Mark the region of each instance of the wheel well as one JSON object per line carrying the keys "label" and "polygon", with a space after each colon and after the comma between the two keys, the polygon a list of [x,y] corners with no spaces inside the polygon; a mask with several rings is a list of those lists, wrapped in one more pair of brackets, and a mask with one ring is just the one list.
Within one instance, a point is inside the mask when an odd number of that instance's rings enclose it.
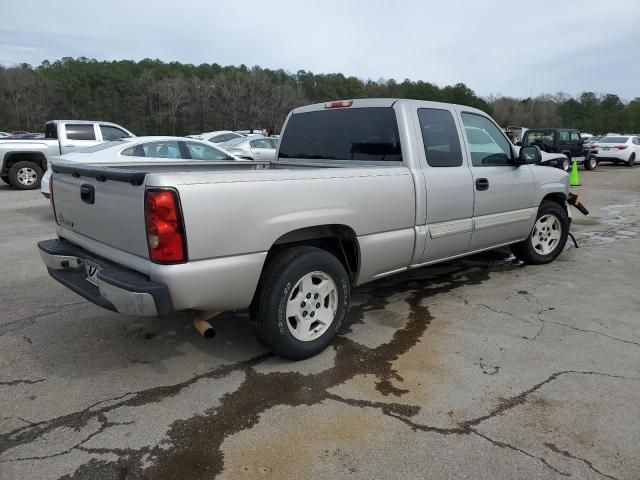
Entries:
{"label": "wheel well", "polygon": [[543,199],[543,201],[546,200],[554,202],[558,204],[562,207],[564,208],[565,206],[566,201],[566,197],[563,193],[555,192],[554,193],[550,193],[546,195]]}
{"label": "wheel well", "polygon": [[563,154],[571,161],[572,158],[571,153],[570,151],[562,151],[561,153]]}
{"label": "wheel well", "polygon": [[334,224],[309,227],[295,230],[278,238],[269,251],[265,262],[265,266],[274,255],[287,248],[293,245],[305,245],[317,247],[327,251],[331,253],[339,259],[347,271],[352,281],[356,279],[359,271],[360,261],[360,253],[356,234],[351,228],[345,225]]}
{"label": "wheel well", "polygon": [[29,161],[34,163],[38,165],[43,171],[46,170],[47,164],[46,158],[42,152],[19,152],[7,154],[5,158],[4,165],[3,174],[7,174],[12,166],[19,162],[24,161]]}

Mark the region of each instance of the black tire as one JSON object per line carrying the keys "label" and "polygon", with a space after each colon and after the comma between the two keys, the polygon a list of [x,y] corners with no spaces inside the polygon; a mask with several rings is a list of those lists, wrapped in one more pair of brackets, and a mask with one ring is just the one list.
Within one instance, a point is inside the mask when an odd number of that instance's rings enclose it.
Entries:
{"label": "black tire", "polygon": [[[299,360],[311,357],[319,353],[329,345],[340,329],[347,313],[350,295],[350,283],[346,270],[340,261],[327,251],[315,247],[301,246],[294,246],[280,252],[265,265],[251,308],[251,322],[252,328],[259,341],[277,355],[292,360]],[[319,272],[327,276],[333,281],[336,288],[335,305],[335,315],[324,331],[316,338],[305,341],[296,338],[289,327],[293,328],[293,317],[287,317],[286,310],[289,299],[303,293],[296,288],[300,279],[314,272]]]}
{"label": "black tire", "polygon": [[9,184],[10,184],[10,180],[8,175],[2,175],[0,178],[4,183]]}
{"label": "black tire", "polygon": [[569,157],[568,157],[564,159],[563,159],[558,168],[566,172],[567,172],[570,170],[571,166],[571,161]]}
{"label": "black tire", "polygon": [[27,161],[19,161],[10,168],[9,175],[9,183],[16,188],[24,190],[31,190],[40,188],[41,181],[43,176],[43,172],[39,165],[33,162]]}
{"label": "black tire", "polygon": [[596,157],[592,155],[593,156],[588,156],[586,160],[584,162],[584,168],[587,170],[594,170],[597,166],[597,159]]}
{"label": "black tire", "polygon": [[632,153],[630,157],[629,158],[626,163],[627,167],[633,167],[635,163],[635,153]]}
{"label": "black tire", "polygon": [[[544,200],[539,207],[535,225],[525,241],[512,245],[512,251],[518,259],[528,264],[545,264],[554,260],[563,250],[567,240],[569,229],[569,219],[566,209],[556,202]],[[559,239],[548,253],[543,254],[533,246],[538,237],[535,235],[537,223],[540,218],[547,215],[551,218],[555,217],[558,220],[561,230]]]}

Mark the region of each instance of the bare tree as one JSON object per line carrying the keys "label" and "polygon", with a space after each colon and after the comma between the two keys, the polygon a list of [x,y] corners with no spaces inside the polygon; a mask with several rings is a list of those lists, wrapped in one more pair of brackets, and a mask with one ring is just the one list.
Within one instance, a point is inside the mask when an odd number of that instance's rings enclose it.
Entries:
{"label": "bare tree", "polygon": [[188,83],[183,76],[166,77],[155,84],[155,90],[160,97],[160,100],[167,106],[166,115],[170,122],[172,135],[176,135],[176,130],[177,114],[181,107],[185,104],[188,97]]}

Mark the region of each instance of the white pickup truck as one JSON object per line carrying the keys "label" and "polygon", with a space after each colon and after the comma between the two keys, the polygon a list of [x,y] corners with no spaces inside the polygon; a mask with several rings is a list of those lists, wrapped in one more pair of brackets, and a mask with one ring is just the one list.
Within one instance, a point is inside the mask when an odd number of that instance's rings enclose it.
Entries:
{"label": "white pickup truck", "polygon": [[309,357],[324,349],[339,331],[348,309],[351,288],[392,274],[510,244],[515,255],[527,263],[541,264],[553,261],[565,246],[570,227],[568,175],[562,170],[535,165],[541,158],[539,147],[514,147],[494,121],[483,112],[466,106],[412,100],[367,99],[332,102],[296,108],[288,115],[275,159],[267,169],[257,169],[250,161],[224,168],[213,165],[131,165],[111,167],[54,164],[51,197],[58,228],[58,238],[39,243],[40,254],[52,277],[101,307],[125,314],[163,316],[182,310],[217,311],[251,309],[252,324],[257,337],[274,352],[291,360]]}
{"label": "white pickup truck", "polygon": [[134,136],[131,132],[118,125],[108,122],[69,120],[53,120],[46,123],[45,128],[45,138],[24,140],[18,139],[0,139],[0,178],[6,183],[20,189],[36,189],[40,187],[41,180],[51,158],[83,148],[89,147],[105,141]]}

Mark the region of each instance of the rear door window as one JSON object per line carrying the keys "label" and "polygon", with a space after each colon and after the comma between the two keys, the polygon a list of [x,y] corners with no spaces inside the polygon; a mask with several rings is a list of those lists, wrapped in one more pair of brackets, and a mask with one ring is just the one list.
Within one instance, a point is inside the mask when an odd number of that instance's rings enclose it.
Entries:
{"label": "rear door window", "polygon": [[252,148],[260,148],[271,149],[273,148],[271,143],[266,139],[258,139],[250,141],[250,144]]}
{"label": "rear door window", "polygon": [[418,110],[418,115],[423,141],[425,154],[428,165],[434,167],[454,167],[462,165],[462,156],[459,137],[452,114],[448,111],[439,109],[424,108]]}
{"label": "rear door window", "polygon": [[198,160],[229,160],[230,158],[227,154],[220,150],[212,146],[207,145],[195,142],[184,142],[191,159]]}
{"label": "rear door window", "polygon": [[402,155],[396,117],[392,107],[374,107],[372,108],[348,108],[308,112],[295,114],[290,117],[280,144],[279,157],[285,159],[306,159],[316,161],[328,161],[332,160],[374,162],[402,162]]}
{"label": "rear door window", "polygon": [[72,140],[96,140],[94,125],[92,124],[66,124],[66,135],[67,139]]}
{"label": "rear door window", "polygon": [[559,142],[565,143],[568,142],[570,137],[569,132],[565,130],[561,130],[560,132],[559,130]]}
{"label": "rear door window", "polygon": [[183,158],[177,141],[160,141],[158,142],[152,142],[141,145],[144,153],[144,157],[158,158],[177,159]]}

